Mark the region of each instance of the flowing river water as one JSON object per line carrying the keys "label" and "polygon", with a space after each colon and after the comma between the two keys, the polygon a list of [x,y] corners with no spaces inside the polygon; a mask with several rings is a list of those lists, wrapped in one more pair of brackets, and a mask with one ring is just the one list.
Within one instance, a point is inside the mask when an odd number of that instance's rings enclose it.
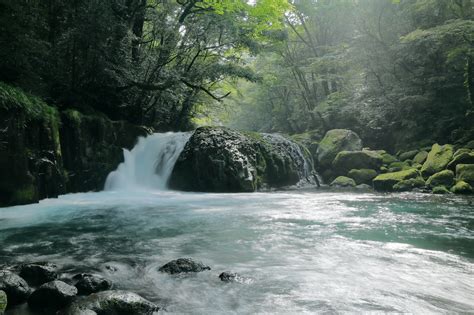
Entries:
{"label": "flowing river water", "polygon": [[[109,181],[109,191],[66,195],[56,199],[44,200],[38,204],[0,209],[0,264],[39,261],[50,261],[60,265],[65,275],[84,271],[102,274],[114,282],[115,288],[133,291],[164,307],[162,313],[181,314],[234,314],[273,313],[284,314],[319,313],[457,313],[474,314],[474,198],[430,195],[413,193],[393,194],[359,193],[309,189],[247,194],[221,194],[185,193],[147,188],[119,189]],[[160,266],[178,257],[190,257],[209,265],[213,270],[194,274],[172,276],[158,272]],[[224,271],[236,272],[243,277],[239,283],[223,283],[217,276]],[[11,310],[6,314],[29,314],[25,306]],[[168,146],[169,158],[175,159],[174,150]]]}

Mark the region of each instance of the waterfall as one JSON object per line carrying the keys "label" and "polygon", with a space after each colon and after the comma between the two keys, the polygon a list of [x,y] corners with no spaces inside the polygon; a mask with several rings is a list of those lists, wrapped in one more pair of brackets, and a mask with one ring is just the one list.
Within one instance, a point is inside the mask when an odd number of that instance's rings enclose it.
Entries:
{"label": "waterfall", "polygon": [[191,135],[191,133],[170,133],[156,133],[145,138],[141,137],[136,145],[131,151],[124,149],[124,162],[119,165],[117,169],[108,175],[105,185],[105,190],[135,190],[146,189],[165,190],[167,187],[167,183],[176,162],[186,143]]}

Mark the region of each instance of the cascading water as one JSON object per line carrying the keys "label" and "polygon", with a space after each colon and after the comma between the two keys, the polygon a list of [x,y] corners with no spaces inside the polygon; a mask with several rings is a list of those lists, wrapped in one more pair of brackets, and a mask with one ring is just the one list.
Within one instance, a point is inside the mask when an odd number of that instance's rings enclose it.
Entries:
{"label": "cascading water", "polygon": [[136,190],[149,189],[162,190],[166,189],[168,180],[175,164],[186,143],[191,135],[191,133],[170,133],[157,133],[144,138],[140,138],[137,144],[131,151],[124,149],[124,162],[119,165],[116,171],[109,174],[106,181],[105,190]]}

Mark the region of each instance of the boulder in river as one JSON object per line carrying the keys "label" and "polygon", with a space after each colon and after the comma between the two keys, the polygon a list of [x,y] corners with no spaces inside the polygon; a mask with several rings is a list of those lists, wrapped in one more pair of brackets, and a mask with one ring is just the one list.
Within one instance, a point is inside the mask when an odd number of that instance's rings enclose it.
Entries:
{"label": "boulder in river", "polygon": [[350,170],[355,169],[379,169],[383,164],[383,159],[381,155],[374,151],[366,150],[360,151],[343,151],[338,153],[332,164],[335,173],[341,175],[346,175]]}
{"label": "boulder in river", "polygon": [[240,282],[242,279],[242,277],[236,273],[230,272],[222,272],[219,276],[220,280],[224,282]]}
{"label": "boulder in river", "polygon": [[4,270],[0,272],[0,289],[6,293],[8,300],[8,304],[13,305],[20,304],[26,301],[30,293],[30,289],[26,281],[17,275],[9,271]]}
{"label": "boulder in river", "polygon": [[111,289],[112,285],[112,282],[99,275],[83,273],[74,276],[72,280],[76,281],[75,286],[77,289],[79,295],[88,295],[94,293]]}
{"label": "boulder in river", "polygon": [[466,182],[472,186],[474,186],[474,164],[458,164],[456,167],[456,174],[457,180]]}
{"label": "boulder in river", "polygon": [[331,182],[330,186],[337,187],[354,187],[356,186],[356,182],[351,178],[344,176],[339,176]]}
{"label": "boulder in river", "polygon": [[342,151],[357,151],[362,150],[362,142],[359,136],[354,132],[350,130],[342,129],[332,129],[334,130],[329,130],[319,144],[317,151],[317,157],[320,169],[330,168],[333,161],[338,153]]}
{"label": "boulder in river", "polygon": [[24,279],[31,285],[36,286],[42,285],[42,284],[56,280],[58,277],[56,270],[57,270],[57,266],[55,264],[44,262],[36,263],[25,264],[20,266],[20,271],[19,275]]}
{"label": "boulder in river", "polygon": [[356,183],[357,185],[364,184],[371,184],[373,179],[377,176],[377,172],[375,170],[371,169],[353,169],[349,171],[348,176],[349,177],[353,179]]}
{"label": "boulder in river", "polygon": [[443,186],[449,188],[453,185],[454,181],[454,172],[450,170],[443,170],[430,176],[426,182],[427,186],[433,188],[437,186]]}
{"label": "boulder in river", "polygon": [[424,188],[426,184],[424,180],[420,175],[419,177],[402,180],[397,183],[393,186],[393,190],[397,192],[402,192],[411,191],[415,189],[419,189]]}
{"label": "boulder in river", "polygon": [[45,311],[49,311],[58,310],[66,306],[71,303],[73,299],[77,294],[77,289],[73,286],[69,285],[63,281],[55,280],[42,285],[36,290],[32,293],[28,299],[28,304],[32,309]]}
{"label": "boulder in river", "polygon": [[474,193],[474,191],[473,187],[469,184],[461,180],[462,181],[458,181],[451,189],[451,193],[452,192],[456,194],[470,194]]}
{"label": "boulder in river", "polygon": [[447,167],[453,156],[453,146],[448,144],[444,145],[434,144],[431,150],[428,155],[426,160],[422,167],[421,171],[422,175],[426,178],[434,174],[443,170]]}
{"label": "boulder in river", "polygon": [[58,314],[64,315],[150,315],[159,310],[159,307],[153,303],[134,293],[125,291],[121,291],[109,290],[95,293],[81,300],[76,301],[69,307]]}
{"label": "boulder in river", "polygon": [[375,190],[382,191],[393,191],[396,184],[404,180],[407,180],[415,178],[421,178],[419,171],[415,169],[406,170],[378,175],[373,181],[373,185]]}
{"label": "boulder in river", "polygon": [[187,273],[192,272],[201,272],[207,270],[211,270],[210,266],[207,266],[200,262],[195,261],[190,258],[179,258],[168,263],[159,268],[159,271],[171,274]]}

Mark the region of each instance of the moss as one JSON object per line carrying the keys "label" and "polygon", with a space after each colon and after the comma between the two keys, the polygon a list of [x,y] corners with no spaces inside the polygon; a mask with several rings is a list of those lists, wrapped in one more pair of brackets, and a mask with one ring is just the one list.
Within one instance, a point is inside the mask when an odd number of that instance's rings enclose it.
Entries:
{"label": "moss", "polygon": [[389,172],[397,172],[399,171],[411,169],[412,167],[406,161],[404,162],[394,162],[390,164],[388,168],[389,170]]}
{"label": "moss", "polygon": [[357,151],[362,149],[362,142],[358,135],[351,130],[339,129],[335,129],[327,132],[326,134],[319,144],[317,151],[317,156],[319,164],[321,168],[326,168],[330,167],[337,154],[342,151]]}
{"label": "moss", "polygon": [[432,189],[433,194],[450,194],[450,191],[444,186],[437,186]]}
{"label": "moss", "polygon": [[392,155],[387,153],[382,153],[384,154],[381,154],[383,160],[383,164],[388,165],[392,163],[396,162],[399,160],[396,157]]}
{"label": "moss", "polygon": [[426,151],[421,151],[416,154],[417,155],[413,158],[413,162],[419,164],[423,164],[426,160],[428,156],[429,153]]}
{"label": "moss", "polygon": [[403,161],[410,159],[410,160],[414,158],[419,152],[418,150],[412,150],[410,151],[401,153],[399,156],[399,158],[402,162]]}
{"label": "moss", "polygon": [[1,290],[0,291],[0,314],[3,314],[7,307],[7,296],[5,292]]}
{"label": "moss", "polygon": [[451,160],[453,156],[453,146],[448,144],[441,146],[438,144],[434,144],[431,150],[428,155],[426,162],[423,165],[421,172],[425,178],[430,176],[445,169]]}
{"label": "moss", "polygon": [[353,169],[348,173],[348,177],[353,178],[357,185],[362,184],[371,184],[373,179],[377,176],[377,172],[375,170],[371,169]]}
{"label": "moss", "polygon": [[405,191],[410,191],[416,188],[421,188],[425,187],[425,181],[420,177],[416,177],[418,178],[413,178],[405,180],[403,180],[399,182],[393,186],[393,190],[396,191],[400,192]]}
{"label": "moss", "polygon": [[383,164],[381,156],[375,152],[367,150],[361,151],[345,151],[339,152],[334,160],[333,165],[334,170],[339,174],[345,174],[352,169],[379,169]]}
{"label": "moss", "polygon": [[399,183],[401,181],[420,177],[420,173],[415,169],[406,170],[395,172],[378,175],[373,181],[374,189],[381,191],[392,191],[395,184]]}
{"label": "moss", "polygon": [[356,185],[355,181],[351,178],[344,176],[339,176],[330,184],[331,186],[340,187],[355,187]]}
{"label": "moss", "polygon": [[13,192],[12,199],[12,204],[24,204],[33,203],[38,201],[38,198],[35,186],[31,185],[29,186],[18,189],[17,190]]}
{"label": "moss", "polygon": [[451,192],[452,192],[456,194],[470,194],[474,193],[474,191],[473,187],[469,184],[463,181],[459,181],[451,188]]}
{"label": "moss", "polygon": [[450,170],[444,170],[442,171],[437,173],[429,177],[426,183],[427,185],[428,186],[434,188],[432,187],[441,186],[450,187],[453,185],[454,181],[454,173]]}
{"label": "moss", "polygon": [[463,181],[471,185],[472,187],[474,184],[474,164],[458,164],[456,167],[456,177],[458,181]]}
{"label": "moss", "polygon": [[458,153],[457,155],[455,154],[452,160],[448,165],[447,168],[452,170],[454,171],[455,170],[457,165],[462,164],[474,164],[474,153],[468,152],[460,152],[462,153],[456,152]]}

